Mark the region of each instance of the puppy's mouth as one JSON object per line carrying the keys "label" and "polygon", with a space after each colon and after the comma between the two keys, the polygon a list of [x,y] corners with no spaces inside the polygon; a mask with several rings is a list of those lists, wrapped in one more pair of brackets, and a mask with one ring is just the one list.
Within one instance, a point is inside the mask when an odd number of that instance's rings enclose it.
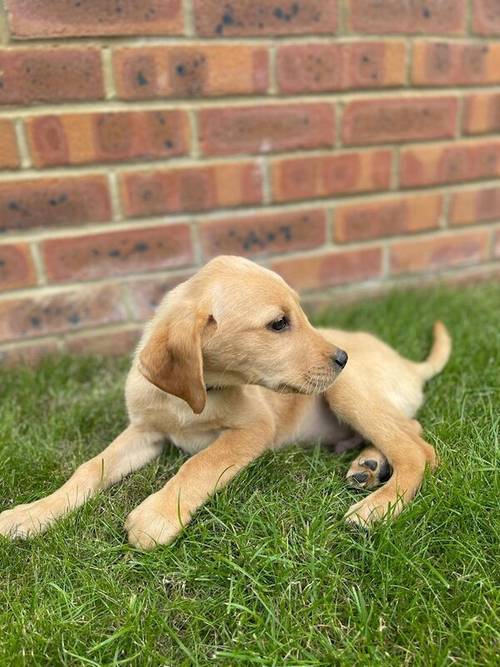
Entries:
{"label": "puppy's mouth", "polygon": [[291,383],[281,383],[271,388],[278,393],[283,393],[309,395],[319,395],[323,393],[333,384],[337,377],[336,375],[326,377],[322,376],[321,377],[309,378],[299,385]]}
{"label": "puppy's mouth", "polygon": [[298,394],[302,394],[306,392],[300,390],[299,388],[289,384],[285,383],[282,383],[273,388],[273,390],[279,393]]}

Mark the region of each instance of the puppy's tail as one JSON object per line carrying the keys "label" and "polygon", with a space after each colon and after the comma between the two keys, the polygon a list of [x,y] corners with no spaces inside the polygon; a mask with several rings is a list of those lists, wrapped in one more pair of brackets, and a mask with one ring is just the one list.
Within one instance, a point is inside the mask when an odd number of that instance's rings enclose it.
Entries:
{"label": "puppy's tail", "polygon": [[427,359],[423,362],[417,365],[421,375],[425,381],[430,379],[442,371],[449,359],[452,348],[452,342],[450,334],[444,324],[440,321],[436,321],[433,328],[433,333],[434,339],[431,351]]}

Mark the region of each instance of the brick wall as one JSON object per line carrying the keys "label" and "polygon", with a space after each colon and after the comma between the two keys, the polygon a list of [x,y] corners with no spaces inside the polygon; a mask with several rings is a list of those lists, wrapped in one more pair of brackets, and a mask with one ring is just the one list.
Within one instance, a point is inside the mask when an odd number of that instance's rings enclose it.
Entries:
{"label": "brick wall", "polygon": [[251,256],[280,272],[311,301],[319,294],[360,294],[402,282],[421,283],[424,277],[435,274],[458,279],[500,275],[500,0],[5,0],[0,15],[0,356],[11,362],[54,350],[119,352],[130,348],[144,319],[149,317],[162,294],[219,252]]}

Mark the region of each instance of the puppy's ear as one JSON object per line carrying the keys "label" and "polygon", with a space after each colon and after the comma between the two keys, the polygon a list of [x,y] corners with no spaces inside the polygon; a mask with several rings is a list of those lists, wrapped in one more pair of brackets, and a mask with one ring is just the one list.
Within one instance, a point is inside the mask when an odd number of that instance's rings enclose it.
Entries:
{"label": "puppy's ear", "polygon": [[204,410],[207,397],[203,374],[203,365],[201,343],[202,333],[209,320],[209,313],[193,312],[181,317],[167,317],[157,323],[146,345],[139,356],[139,370],[150,382],[165,392],[177,396],[189,404],[194,413],[199,414]]}

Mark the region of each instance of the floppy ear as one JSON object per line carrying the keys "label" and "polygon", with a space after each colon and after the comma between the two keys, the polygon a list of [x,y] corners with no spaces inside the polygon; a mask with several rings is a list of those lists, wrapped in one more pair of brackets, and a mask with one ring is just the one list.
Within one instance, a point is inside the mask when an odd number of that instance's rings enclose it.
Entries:
{"label": "floppy ear", "polygon": [[203,374],[203,365],[201,345],[201,336],[210,316],[206,313],[194,312],[184,317],[167,317],[157,323],[146,345],[139,356],[139,370],[150,382],[165,392],[177,396],[189,404],[194,413],[199,414],[204,410],[207,397]]}

